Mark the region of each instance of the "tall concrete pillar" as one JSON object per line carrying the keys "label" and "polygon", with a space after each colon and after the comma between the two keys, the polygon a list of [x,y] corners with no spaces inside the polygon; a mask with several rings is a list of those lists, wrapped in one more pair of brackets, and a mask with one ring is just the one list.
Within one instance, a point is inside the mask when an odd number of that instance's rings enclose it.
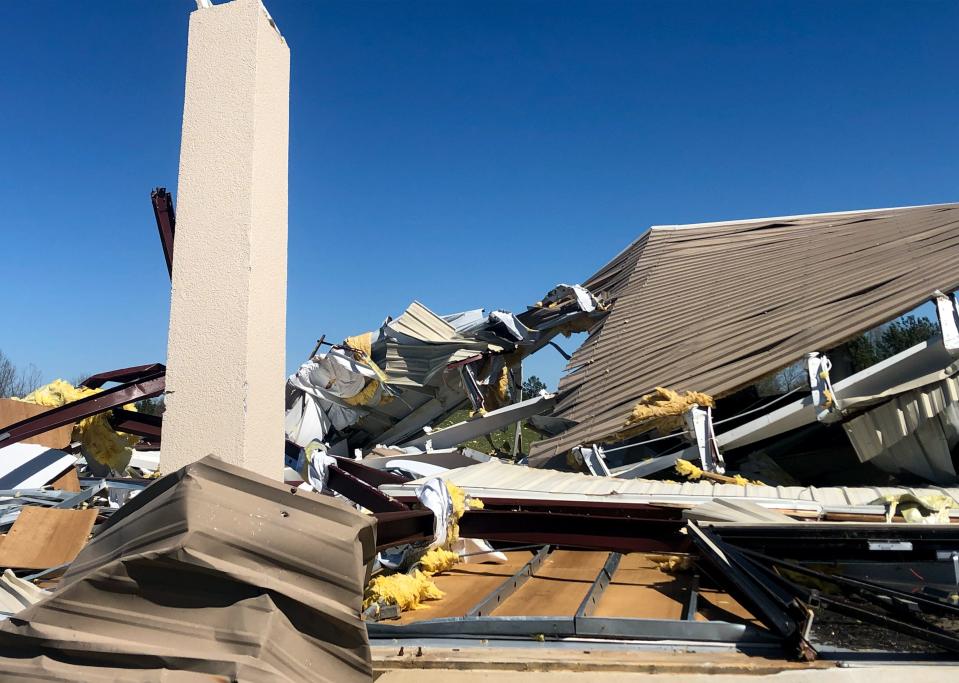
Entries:
{"label": "tall concrete pillar", "polygon": [[290,50],[259,0],[235,0],[194,11],[190,16],[185,95],[177,199],[177,215],[166,380],[167,387],[160,469],[168,473],[210,454],[273,478],[281,478],[283,467]]}

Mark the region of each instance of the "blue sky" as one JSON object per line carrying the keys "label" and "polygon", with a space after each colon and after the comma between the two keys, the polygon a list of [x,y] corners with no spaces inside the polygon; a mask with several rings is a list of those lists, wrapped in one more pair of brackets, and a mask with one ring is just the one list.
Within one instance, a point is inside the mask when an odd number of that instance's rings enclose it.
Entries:
{"label": "blue sky", "polygon": [[[959,4],[952,2],[429,2],[320,2],[268,0],[269,9],[292,48],[288,333],[288,367],[293,368],[322,333],[334,339],[373,328],[417,298],[440,314],[474,307],[520,310],[558,282],[580,282],[650,225],[954,201],[959,199],[959,81],[956,77]],[[0,38],[0,190],[3,278],[0,348],[18,364],[34,363],[50,380],[165,359],[169,285],[149,203],[152,186],[176,187],[189,0],[66,2],[5,2]],[[546,348],[526,369],[554,383],[563,365],[558,355]],[[708,289],[687,296],[708,306]]]}

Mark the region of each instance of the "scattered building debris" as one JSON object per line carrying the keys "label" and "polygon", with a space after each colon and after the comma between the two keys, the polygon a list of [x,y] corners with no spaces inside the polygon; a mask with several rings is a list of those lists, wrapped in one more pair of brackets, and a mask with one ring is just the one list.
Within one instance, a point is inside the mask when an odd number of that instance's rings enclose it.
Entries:
{"label": "scattered building debris", "polygon": [[[139,413],[133,404],[166,392],[166,367],[152,363],[93,375],[76,387],[60,379],[18,400],[0,399],[0,660],[5,680],[131,680],[371,681],[371,646],[396,649],[396,662],[408,667],[405,648],[442,647],[486,654],[491,645],[538,647],[541,652],[634,652],[639,649],[755,655],[781,668],[899,660],[953,662],[959,659],[959,322],[956,305],[959,204],[692,225],[653,227],[581,285],[558,285],[524,312],[472,310],[440,316],[417,301],[376,329],[332,344],[323,337],[285,386],[286,443],[258,455],[285,465],[282,483],[210,456],[171,472],[161,473],[163,417]],[[523,359],[573,332],[589,332],[556,393],[521,389]],[[205,32],[235,11],[279,34],[259,0],[238,0],[225,8],[200,0],[195,25]],[[158,187],[150,196],[167,268],[172,278],[176,217],[171,193]],[[516,424],[512,450],[481,453],[462,444]],[[681,303],[683,274],[707,295],[696,308]],[[285,168],[286,150],[265,142],[257,148],[278,169]],[[521,450],[522,420],[547,438]],[[285,133],[284,112],[255,99]],[[202,148],[185,144],[193,162],[203,166]],[[233,228],[233,216],[216,215],[224,235]],[[269,209],[285,222],[285,203],[276,200]],[[286,242],[273,241],[272,272]],[[245,411],[247,397],[222,396]],[[926,306],[937,322],[909,313]],[[271,414],[260,383],[258,409]],[[286,173],[271,187],[285,197]],[[283,290],[277,277],[268,277],[270,293]],[[194,213],[206,196],[193,188]]]}
{"label": "scattered building debris", "polygon": [[[517,315],[498,310],[488,314],[479,309],[440,317],[416,301],[397,319],[388,318],[378,331],[355,336],[333,346],[321,339],[312,357],[287,381],[287,438],[301,447],[315,439],[328,443],[332,451],[344,456],[347,440],[351,447],[423,445],[432,440],[435,448],[451,447],[532,415],[549,411],[553,397],[529,397],[529,401],[510,407],[510,387],[520,384],[510,373],[525,357],[549,344],[557,334],[588,330],[604,313],[603,308],[584,287],[559,284],[539,302]],[[441,432],[423,434],[423,429],[433,426],[466,404],[483,421],[463,423]],[[325,344],[329,350],[317,352]]]}

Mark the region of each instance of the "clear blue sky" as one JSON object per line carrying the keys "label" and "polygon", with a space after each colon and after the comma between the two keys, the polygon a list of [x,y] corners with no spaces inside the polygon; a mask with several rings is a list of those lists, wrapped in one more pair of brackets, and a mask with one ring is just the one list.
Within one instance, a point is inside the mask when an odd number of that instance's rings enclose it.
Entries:
{"label": "clear blue sky", "polygon": [[[292,369],[322,333],[333,339],[373,328],[417,298],[440,314],[473,307],[520,309],[557,283],[581,281],[650,225],[941,202],[959,200],[958,4],[954,2],[467,2],[320,2],[268,0],[271,12],[292,48],[288,366]],[[3,256],[0,348],[18,364],[34,363],[49,380],[165,359],[169,285],[148,200],[153,185],[176,186],[189,0],[58,2],[4,2],[0,44],[0,196]],[[549,348],[528,369],[555,383],[562,364]]]}

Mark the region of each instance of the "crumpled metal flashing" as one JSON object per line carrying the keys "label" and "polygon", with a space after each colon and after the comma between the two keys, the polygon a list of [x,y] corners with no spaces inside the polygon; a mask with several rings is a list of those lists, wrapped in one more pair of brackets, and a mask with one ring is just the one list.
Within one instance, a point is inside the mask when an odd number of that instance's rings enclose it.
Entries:
{"label": "crumpled metal flashing", "polygon": [[118,511],[72,563],[55,593],[0,625],[0,667],[6,680],[229,681],[330,682],[370,681],[372,676],[367,632],[359,616],[367,569],[375,551],[374,520],[330,498],[295,490],[210,456],[155,482]]}

